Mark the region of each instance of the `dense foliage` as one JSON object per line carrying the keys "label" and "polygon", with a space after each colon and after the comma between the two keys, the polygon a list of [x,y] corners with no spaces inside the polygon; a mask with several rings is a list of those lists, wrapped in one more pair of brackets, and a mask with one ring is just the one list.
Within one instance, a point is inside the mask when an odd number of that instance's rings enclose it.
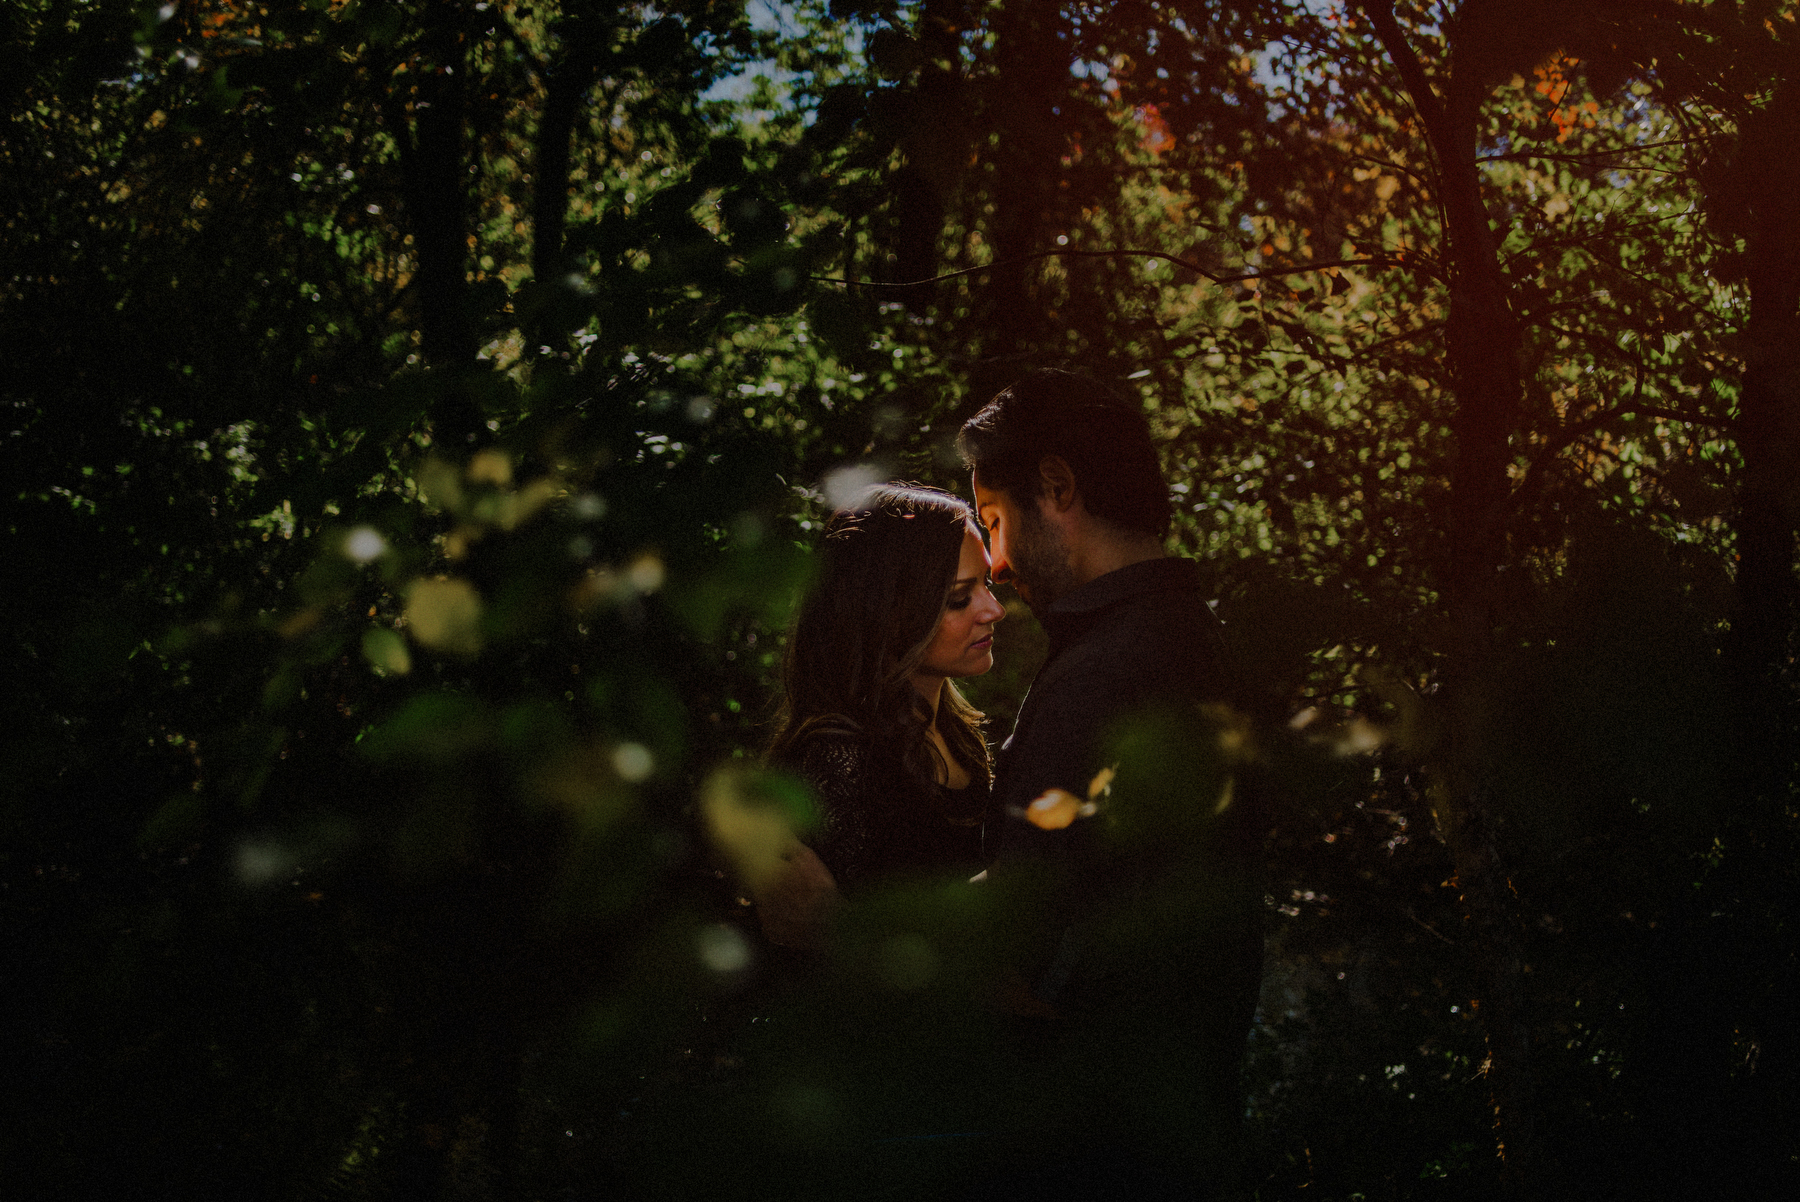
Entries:
{"label": "dense foliage", "polygon": [[[781,634],[822,508],[859,480],[900,475],[958,488],[956,421],[1028,367],[1070,366],[1142,394],[1179,504],[1173,547],[1200,560],[1255,700],[1240,719],[1269,790],[1269,976],[1250,1051],[1246,1190],[1264,1198],[1768,1195],[1796,1183],[1795,530],[1800,521],[1800,162],[1795,10],[1774,0],[1129,3],[402,0],[19,0],[0,11],[0,385],[7,652],[0,856],[7,1192],[20,1196],[463,1197],[803,1195],[938,1189],[957,1163],[872,1143],[993,1038],[967,993],[1001,926],[986,898],[902,893],[849,916],[831,972],[794,975],[756,938],[732,856],[805,798],[748,770],[765,742]],[[1016,603],[976,698],[1004,733],[1042,649]],[[853,1184],[826,1151],[859,1148]]]}

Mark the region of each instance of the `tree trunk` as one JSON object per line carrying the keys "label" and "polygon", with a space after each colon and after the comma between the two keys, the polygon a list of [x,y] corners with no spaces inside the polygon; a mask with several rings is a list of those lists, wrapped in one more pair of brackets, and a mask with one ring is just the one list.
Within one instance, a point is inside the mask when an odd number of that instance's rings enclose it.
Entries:
{"label": "tree trunk", "polygon": [[429,0],[424,13],[422,51],[414,60],[412,73],[417,80],[412,122],[406,120],[403,95],[389,94],[384,105],[386,121],[401,150],[402,197],[412,236],[422,356],[427,365],[443,372],[443,388],[432,408],[438,441],[457,445],[473,441],[484,432],[484,419],[463,378],[477,366],[478,341],[470,311],[467,275],[470,177],[465,152],[465,76],[468,68],[464,34],[455,10],[444,0]]}
{"label": "tree trunk", "polygon": [[1484,93],[1479,80],[1453,80],[1440,102],[1386,2],[1362,5],[1421,117],[1436,167],[1446,226],[1451,283],[1448,347],[1457,404],[1451,426],[1456,448],[1447,525],[1451,542],[1439,569],[1452,624],[1445,672],[1446,738],[1436,754],[1433,800],[1439,829],[1452,855],[1476,948],[1482,994],[1477,1003],[1488,1044],[1487,1072],[1494,1109],[1497,1146],[1514,1192],[1529,1193],[1539,1152],[1530,1026],[1525,1003],[1523,934],[1509,872],[1500,845],[1492,769],[1484,746],[1483,679],[1493,656],[1498,586],[1506,553],[1511,437],[1520,419],[1519,341],[1493,230],[1482,198],[1476,160],[1477,122]]}
{"label": "tree trunk", "polygon": [[[1744,205],[1750,303],[1737,432],[1742,471],[1735,525],[1738,554],[1734,610],[1726,651],[1736,715],[1735,777],[1724,841],[1727,850],[1708,892],[1762,927],[1752,955],[1726,958],[1706,992],[1672,991],[1666,1005],[1669,1017],[1711,1037],[1691,1040],[1660,1064],[1659,1095],[1684,1100],[1659,1116],[1664,1143],[1707,1140],[1713,1150],[1780,1108],[1762,1103],[1759,1096],[1796,1072],[1794,968],[1785,943],[1794,918],[1795,829],[1789,811],[1796,774],[1794,636],[1800,605],[1795,575],[1796,533],[1800,525],[1800,200],[1800,158],[1791,151],[1800,135],[1800,78],[1780,77],[1770,104],[1745,122],[1731,175],[1738,200]],[[1734,1038],[1753,1040],[1758,1052],[1757,1082],[1733,1082],[1737,1105],[1714,1110],[1737,1118],[1748,1104],[1750,1121],[1725,1121],[1696,1133],[1683,1110],[1716,1084]],[[1746,1146],[1744,1162],[1760,1160],[1765,1148]]]}
{"label": "tree trunk", "polygon": [[432,0],[426,10],[426,26],[412,137],[401,139],[404,199],[411,218],[416,255],[423,355],[428,363],[453,368],[472,366],[477,349],[467,310],[467,172],[464,142],[464,78],[467,66],[454,14],[443,0]]}
{"label": "tree trunk", "polygon": [[591,17],[584,20],[565,20],[557,27],[565,45],[562,53],[549,68],[544,102],[536,138],[533,183],[532,269],[535,282],[549,284],[566,274],[564,228],[569,201],[568,192],[572,134],[583,100],[598,78],[613,28]]}
{"label": "tree trunk", "polygon": [[1795,540],[1800,498],[1800,218],[1794,197],[1800,194],[1800,159],[1790,152],[1800,134],[1800,82],[1785,78],[1759,121],[1746,130],[1736,170],[1748,177],[1750,317],[1746,329],[1748,349],[1740,399],[1738,446],[1744,462],[1737,523],[1739,559],[1731,648],[1747,764],[1759,765],[1751,791],[1766,798],[1791,769],[1780,679],[1789,669],[1789,643],[1796,614]]}
{"label": "tree trunk", "polygon": [[[1071,50],[1062,23],[1066,19],[1058,6],[1011,4],[1003,7],[996,16],[996,76],[989,84],[999,142],[994,151],[994,215],[986,230],[996,262],[1027,256],[1044,249],[1051,231],[1046,228],[1046,215],[1054,211],[1064,149],[1061,119],[1053,110],[1069,80]],[[1035,261],[996,268],[988,278],[985,356],[1008,382],[1024,372],[1021,357],[1031,354],[1046,327],[1038,276],[1044,265]]]}

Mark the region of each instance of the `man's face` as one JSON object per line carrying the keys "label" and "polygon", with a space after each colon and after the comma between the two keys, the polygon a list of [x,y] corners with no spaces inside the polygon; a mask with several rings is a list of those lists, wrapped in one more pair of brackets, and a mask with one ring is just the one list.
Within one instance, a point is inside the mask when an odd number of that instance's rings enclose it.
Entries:
{"label": "man's face", "polygon": [[1021,504],[1007,491],[984,487],[978,472],[971,478],[978,514],[989,535],[993,580],[1011,584],[1034,612],[1041,612],[1074,587],[1068,547],[1059,528],[1043,515],[1044,497]]}

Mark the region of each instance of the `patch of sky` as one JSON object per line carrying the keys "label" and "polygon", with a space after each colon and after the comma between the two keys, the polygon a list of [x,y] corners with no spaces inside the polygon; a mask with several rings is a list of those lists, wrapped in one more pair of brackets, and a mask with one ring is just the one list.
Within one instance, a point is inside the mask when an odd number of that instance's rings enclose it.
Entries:
{"label": "patch of sky", "polygon": [[1290,71],[1281,64],[1289,49],[1281,41],[1271,41],[1253,56],[1255,62],[1253,77],[1257,84],[1266,91],[1287,93],[1293,90],[1293,79]]}
{"label": "patch of sky", "polygon": [[[787,99],[791,86],[804,75],[785,68],[772,58],[752,61],[741,71],[721,79],[703,94],[704,100],[744,102],[756,93],[762,80],[774,86],[779,103]],[[752,28],[760,32],[776,34],[784,40],[802,38],[804,34],[796,14],[796,5],[772,0],[751,0],[746,9]],[[862,52],[862,30],[852,26],[847,35],[849,54],[859,57]],[[768,113],[759,112],[748,114],[753,120]],[[803,120],[810,125],[812,113],[803,114]]]}
{"label": "patch of sky", "polygon": [[1085,60],[1078,60],[1071,66],[1071,72],[1075,77],[1092,79],[1103,83],[1110,78],[1110,69],[1108,65],[1102,62]]}

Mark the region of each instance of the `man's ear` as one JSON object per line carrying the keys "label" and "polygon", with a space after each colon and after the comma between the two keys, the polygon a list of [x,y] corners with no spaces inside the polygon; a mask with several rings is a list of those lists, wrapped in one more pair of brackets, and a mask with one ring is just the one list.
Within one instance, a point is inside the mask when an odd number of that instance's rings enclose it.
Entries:
{"label": "man's ear", "polygon": [[1042,497],[1048,501],[1053,511],[1063,513],[1070,512],[1079,500],[1074,473],[1065,459],[1061,455],[1045,455],[1040,461],[1039,468]]}

